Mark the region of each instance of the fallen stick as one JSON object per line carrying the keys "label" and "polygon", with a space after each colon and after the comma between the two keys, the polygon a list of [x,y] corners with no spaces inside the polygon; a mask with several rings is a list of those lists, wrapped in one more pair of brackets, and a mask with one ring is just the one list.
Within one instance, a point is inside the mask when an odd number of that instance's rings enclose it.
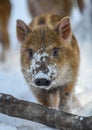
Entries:
{"label": "fallen stick", "polygon": [[43,124],[44,124],[50,127],[55,128],[62,130],[92,130],[92,119],[91,115],[90,117],[83,117],[67,113],[53,109],[48,108],[42,105],[30,102],[17,99],[10,95],[4,94],[1,93],[0,96],[0,112],[7,115],[20,118],[25,119],[36,122]]}

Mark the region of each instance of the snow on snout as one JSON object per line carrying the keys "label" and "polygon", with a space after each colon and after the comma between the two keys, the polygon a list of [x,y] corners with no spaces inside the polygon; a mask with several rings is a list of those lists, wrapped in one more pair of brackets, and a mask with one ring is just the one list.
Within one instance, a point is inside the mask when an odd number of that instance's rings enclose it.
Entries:
{"label": "snow on snout", "polygon": [[30,68],[27,72],[31,74],[32,80],[33,81],[38,78],[45,78],[50,80],[55,78],[56,76],[56,68],[55,70],[56,66],[55,64],[51,65],[53,64],[46,65],[48,69],[48,72],[46,73],[42,72],[42,70],[37,71],[37,69],[39,69],[41,62],[46,62],[46,57],[50,57],[49,56],[46,52],[40,53],[39,51],[33,55],[33,59],[32,59],[30,64]]}
{"label": "snow on snout", "polygon": [[40,62],[42,57],[43,58],[45,62],[45,57],[49,55],[45,52],[44,51],[41,55],[40,52],[36,52],[38,53],[35,53],[33,57],[36,61],[36,62]]}
{"label": "snow on snout", "polygon": [[49,69],[48,73],[46,73],[46,74],[41,71],[38,72],[33,78],[33,80],[41,78],[45,78],[49,80],[53,80],[56,76],[56,72],[55,65],[48,65],[48,69]]}

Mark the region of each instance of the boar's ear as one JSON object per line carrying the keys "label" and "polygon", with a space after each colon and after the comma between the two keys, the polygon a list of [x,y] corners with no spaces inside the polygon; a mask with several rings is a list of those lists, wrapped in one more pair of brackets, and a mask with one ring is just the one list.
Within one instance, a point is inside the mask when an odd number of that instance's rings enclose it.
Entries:
{"label": "boar's ear", "polygon": [[59,23],[59,24],[56,29],[57,30],[61,40],[64,42],[71,42],[72,34],[72,32],[70,22],[70,17],[67,16],[67,17],[62,18],[60,22]]}
{"label": "boar's ear", "polygon": [[17,20],[17,27],[16,25],[17,32],[17,36],[18,40],[22,43],[24,42],[26,37],[28,33],[32,32],[30,28],[21,20]]}

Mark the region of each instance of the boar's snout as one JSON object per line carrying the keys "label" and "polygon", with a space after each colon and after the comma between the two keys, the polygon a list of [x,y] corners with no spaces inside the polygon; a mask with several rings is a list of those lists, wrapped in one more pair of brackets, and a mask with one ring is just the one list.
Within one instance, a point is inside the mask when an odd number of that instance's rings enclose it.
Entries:
{"label": "boar's snout", "polygon": [[49,86],[51,83],[51,81],[47,79],[43,78],[37,78],[39,79],[35,79],[35,84],[38,86]]}

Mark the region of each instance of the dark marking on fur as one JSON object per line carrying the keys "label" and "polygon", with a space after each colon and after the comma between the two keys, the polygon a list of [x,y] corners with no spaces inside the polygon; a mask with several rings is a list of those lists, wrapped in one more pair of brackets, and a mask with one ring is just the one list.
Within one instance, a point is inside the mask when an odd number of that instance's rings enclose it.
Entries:
{"label": "dark marking on fur", "polygon": [[45,20],[46,19],[42,18],[38,20],[38,25],[42,25],[45,24]]}

